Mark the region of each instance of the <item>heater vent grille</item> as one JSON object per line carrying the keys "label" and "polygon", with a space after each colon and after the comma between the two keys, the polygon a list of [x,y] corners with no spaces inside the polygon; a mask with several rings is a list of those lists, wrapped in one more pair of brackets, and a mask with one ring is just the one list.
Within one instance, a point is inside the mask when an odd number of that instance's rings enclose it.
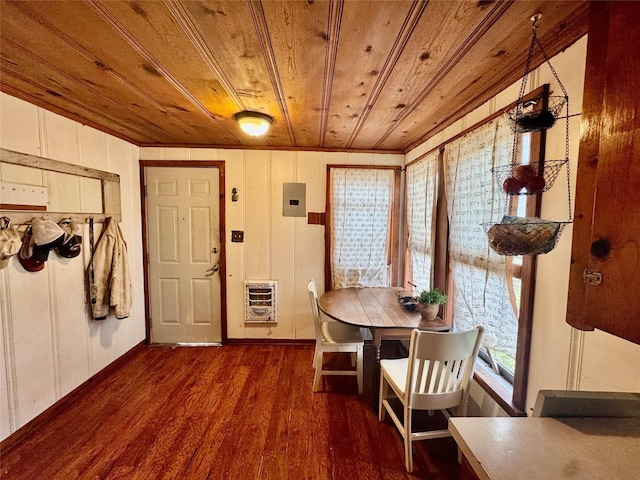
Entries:
{"label": "heater vent grille", "polygon": [[277,281],[245,281],[245,323],[277,323],[277,310],[276,306],[277,292]]}

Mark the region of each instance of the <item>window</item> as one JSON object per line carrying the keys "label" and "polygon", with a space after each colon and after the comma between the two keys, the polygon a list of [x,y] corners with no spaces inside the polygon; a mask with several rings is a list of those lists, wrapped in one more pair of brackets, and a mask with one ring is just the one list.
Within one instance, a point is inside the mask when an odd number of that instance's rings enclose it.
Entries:
{"label": "window", "polygon": [[439,153],[435,151],[406,168],[405,182],[406,186],[407,249],[407,259],[406,276],[416,286],[416,290],[430,289],[433,284],[433,258],[435,247],[436,203]]}
{"label": "window", "polygon": [[452,297],[454,321],[458,329],[467,330],[477,325],[484,325],[483,346],[490,352],[499,352],[515,359],[517,336],[517,320],[511,300],[507,278],[506,257],[498,254],[489,247],[484,227],[492,222],[499,222],[505,213],[506,195],[494,181],[491,167],[510,164],[513,142],[513,134],[508,120],[501,116],[477,128],[447,145],[444,152],[444,178],[449,224],[449,262],[453,288]]}
{"label": "window", "polygon": [[[503,115],[497,114],[442,145],[442,156],[436,150],[407,166],[407,256],[406,281],[418,277],[420,282],[446,290],[450,297],[446,313],[448,319],[453,319],[458,329],[468,329],[478,324],[485,327],[481,356],[487,363],[485,368],[479,368],[475,378],[503,408],[513,415],[524,415],[533,297],[533,281],[535,270],[535,256],[507,257],[498,254],[488,247],[485,226],[499,222],[503,215],[538,216],[540,203],[539,196],[507,196],[493,178],[491,167],[510,164],[514,147],[521,163],[543,160],[544,132],[514,137],[510,122]],[[436,227],[428,239],[418,218],[423,218]],[[547,86],[529,94],[530,98],[542,98]],[[439,169],[425,167],[439,161]]]}
{"label": "window", "polygon": [[372,167],[328,166],[327,214],[327,250],[325,270],[329,272],[325,280],[327,290],[357,286],[388,286],[394,283],[397,261],[397,214],[398,203],[396,198],[397,186],[399,182],[399,167]]}

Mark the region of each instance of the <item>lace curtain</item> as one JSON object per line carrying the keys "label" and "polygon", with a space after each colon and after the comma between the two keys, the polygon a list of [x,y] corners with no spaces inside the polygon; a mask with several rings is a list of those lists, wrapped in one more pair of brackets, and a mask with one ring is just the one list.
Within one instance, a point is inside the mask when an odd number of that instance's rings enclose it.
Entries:
{"label": "lace curtain", "polygon": [[517,336],[517,324],[507,285],[505,257],[497,254],[489,248],[483,223],[500,220],[505,210],[506,195],[493,181],[491,167],[510,164],[513,147],[513,133],[507,120],[502,116],[490,122],[452,142],[445,147],[444,161],[445,167],[445,183],[450,227],[449,252],[454,284],[453,308],[456,328],[466,330],[482,324],[485,329],[483,343],[485,347],[504,352],[515,358]]}
{"label": "lace curtain", "polygon": [[388,268],[388,257],[390,237],[392,195],[394,180],[394,171],[389,169],[339,168],[330,168],[331,214],[331,265],[332,287],[336,289],[356,286],[385,287],[391,283]]}
{"label": "lace curtain", "polygon": [[430,289],[433,281],[433,261],[435,221],[436,217],[435,213],[436,203],[439,152],[435,151],[416,162],[406,167],[406,185],[408,237],[408,277],[417,286],[416,290]]}

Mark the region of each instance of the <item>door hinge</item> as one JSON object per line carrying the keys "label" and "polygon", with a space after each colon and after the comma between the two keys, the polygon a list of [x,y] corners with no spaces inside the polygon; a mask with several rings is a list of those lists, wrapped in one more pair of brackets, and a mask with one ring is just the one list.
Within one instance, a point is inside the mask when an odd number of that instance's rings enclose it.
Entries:
{"label": "door hinge", "polygon": [[598,286],[602,283],[603,277],[602,272],[597,270],[589,269],[585,269],[583,273],[583,278],[584,282],[591,285]]}

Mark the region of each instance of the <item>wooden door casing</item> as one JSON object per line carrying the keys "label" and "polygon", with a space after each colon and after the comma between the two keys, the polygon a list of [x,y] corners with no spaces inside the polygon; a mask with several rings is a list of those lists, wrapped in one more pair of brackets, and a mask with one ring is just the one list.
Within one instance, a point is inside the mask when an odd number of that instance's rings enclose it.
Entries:
{"label": "wooden door casing", "polygon": [[[227,337],[226,318],[226,309],[224,199],[224,161],[150,161],[140,161],[143,204],[143,242],[145,257],[145,300],[147,315],[147,343],[224,343]],[[164,224],[170,226],[170,235],[165,235],[161,247],[166,250],[161,256],[170,251],[174,253],[168,256],[184,258],[189,264],[186,280],[181,278],[176,269],[177,265],[176,259],[168,258],[162,274],[166,280],[161,283],[168,288],[173,285],[174,298],[181,292],[199,290],[202,298],[196,301],[176,300],[175,312],[179,311],[183,317],[180,322],[186,321],[198,330],[214,329],[215,335],[206,337],[192,332],[176,341],[158,335],[157,325],[153,317],[160,315],[157,302],[152,296],[153,274],[150,263],[159,257],[158,248],[154,243],[158,225],[150,212],[148,192],[156,186],[149,185],[148,170],[152,167],[168,167],[155,170],[169,172],[183,170],[195,173],[181,189],[188,188],[199,191],[201,205],[179,212],[171,207],[163,207],[165,215]],[[194,235],[200,238],[200,247],[190,240]],[[209,222],[206,217],[211,217],[214,227],[202,227]],[[208,173],[214,176],[203,182]],[[214,266],[218,266],[217,272],[210,269]],[[193,215],[202,217],[198,221]]]}

